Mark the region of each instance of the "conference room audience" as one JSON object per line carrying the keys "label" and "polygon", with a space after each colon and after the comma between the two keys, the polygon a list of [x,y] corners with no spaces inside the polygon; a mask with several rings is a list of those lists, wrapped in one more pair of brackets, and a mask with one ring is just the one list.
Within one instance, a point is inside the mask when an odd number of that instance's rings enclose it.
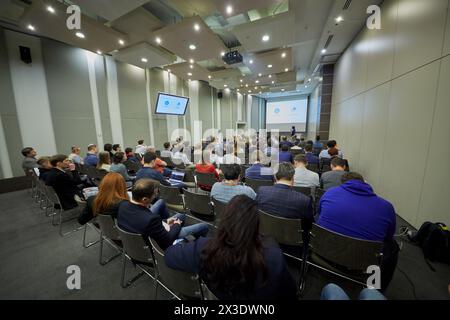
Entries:
{"label": "conference room audience", "polygon": [[137,172],[136,177],[136,181],[137,181],[144,178],[152,179],[157,181],[166,186],[170,186],[170,184],[165,178],[163,174],[159,171],[158,172],[156,162],[158,158],[155,153],[145,153],[143,157],[143,167]]}
{"label": "conference room audience", "polygon": [[326,158],[331,158],[335,156],[337,156],[341,158],[343,158],[343,153],[337,147],[337,143],[335,140],[331,140],[327,142],[327,150],[322,150],[319,155],[319,159]]}
{"label": "conference room audience", "polygon": [[126,181],[131,181],[132,179],[129,175],[127,169],[123,163],[126,159],[125,158],[125,154],[122,152],[116,152],[113,157],[113,162],[111,166],[110,167],[110,172],[113,172],[121,174]]}
{"label": "conference room audience", "polygon": [[84,164],[83,158],[80,156],[81,148],[77,146],[72,146],[71,151],[71,153],[68,158],[75,164],[82,165]]}
{"label": "conference room audience", "polygon": [[31,147],[28,147],[23,149],[22,150],[21,152],[24,157],[23,161],[22,162],[22,167],[25,172],[27,172],[34,169],[34,168],[38,168],[37,160],[36,157],[37,153],[35,149]]}
{"label": "conference room audience", "polygon": [[285,162],[293,163],[293,158],[292,154],[289,150],[289,149],[288,145],[284,144],[282,144],[281,147],[281,151],[280,151],[278,156],[279,160],[280,163]]}
{"label": "conference room audience", "polygon": [[283,136],[281,137],[282,141],[280,143],[280,148],[284,147],[282,146],[287,146],[287,150],[288,150],[295,145],[290,141],[289,142],[287,136]]}
{"label": "conference room audience", "polygon": [[109,143],[106,143],[104,146],[104,152],[108,152],[110,157],[111,160],[113,156],[114,155],[112,151],[113,151],[113,145]]}
{"label": "conference room audience", "polygon": [[145,154],[146,152],[147,146],[144,144],[144,140],[138,140],[138,144],[135,148],[135,152],[136,154],[140,154],[141,156]]}
{"label": "conference room audience", "polygon": [[52,168],[53,168],[50,162],[50,157],[41,157],[37,162],[37,163],[39,167],[38,169],[39,173],[39,180],[43,181],[45,184],[48,178],[48,175]]}
{"label": "conference room audience", "polygon": [[260,161],[264,160],[264,155],[261,151],[257,150],[250,154],[250,162],[253,163],[252,166],[245,170],[245,178],[248,178],[254,180],[261,180],[272,181],[274,180],[273,176],[273,172],[272,168],[264,166]]}
{"label": "conference room audience", "polygon": [[256,202],[244,195],[234,197],[226,207],[223,213],[215,236],[211,238],[201,238],[193,242],[183,243],[169,247],[165,252],[165,262],[170,268],[199,275],[216,297],[222,300],[296,300],[296,291],[295,282],[289,272],[282,252],[275,242],[260,236],[260,221]]}
{"label": "conference room audience", "polygon": [[217,200],[222,202],[227,203],[234,197],[238,195],[246,195],[252,199],[256,199],[256,194],[253,189],[247,186],[240,185],[239,183],[241,171],[240,165],[236,164],[231,164],[229,165],[222,165],[221,168],[222,174],[224,175],[224,179],[222,182],[218,182],[214,184],[211,190],[211,197]]}
{"label": "conference room audience", "polygon": [[226,145],[225,150],[226,148],[226,153],[223,157],[222,162],[224,164],[238,164],[240,165],[242,161],[241,160],[237,155],[237,144],[235,143],[230,143]]}
{"label": "conference room audience", "polygon": [[[175,240],[184,238],[191,235],[197,238],[207,235],[209,229],[207,223],[199,223],[187,227],[183,227],[185,216],[184,214],[178,214],[170,219],[163,199],[157,201],[155,204],[151,205],[157,195],[158,189],[158,182],[150,179],[141,179],[134,184],[132,191],[132,200],[121,203],[118,211],[117,222],[119,227],[128,232],[140,234],[146,238],[151,238],[155,240],[160,247],[164,250],[173,244]],[[163,224],[163,219],[167,220]]]}
{"label": "conference room audience", "polygon": [[126,183],[122,175],[118,173],[112,172],[106,175],[102,180],[99,186],[98,194],[87,199],[85,207],[79,217],[78,222],[83,225],[90,221],[99,214],[106,215],[110,215],[115,219],[117,216],[119,207],[122,202],[129,200]]}
{"label": "conference room audience", "polygon": [[172,154],[170,142],[165,142],[163,146],[164,148],[165,149],[161,151],[161,157],[170,158],[171,158],[173,154]]}
{"label": "conference room audience", "polygon": [[[209,151],[205,150],[202,153],[202,157],[200,161],[200,162],[195,165],[195,172],[200,173],[208,173],[213,174],[217,181],[219,181],[219,175],[215,167],[212,163],[207,162],[205,159],[205,154]],[[199,184],[198,185],[199,188],[205,191],[211,191],[211,186]]]}
{"label": "conference room audience", "polygon": [[[66,155],[56,155],[50,158],[50,165],[53,167],[47,175],[46,184],[54,188],[64,210],[68,210],[79,206],[75,199],[75,195],[82,197],[81,191],[78,185],[83,184],[78,173],[75,169],[75,165],[71,163]],[[66,172],[70,170],[70,173]]]}
{"label": "conference room audience", "polygon": [[305,153],[306,159],[309,165],[310,164],[319,164],[319,157],[313,154],[313,148],[312,144],[307,143],[305,146]]}
{"label": "conference room audience", "polygon": [[399,247],[394,238],[396,228],[396,214],[393,206],[391,203],[375,194],[371,186],[365,182],[363,177],[357,173],[345,173],[342,177],[342,185],[328,190],[321,198],[318,209],[319,213],[318,225],[331,231],[347,236],[364,240],[384,242],[383,257],[381,268],[381,286],[384,290],[391,280],[397,263]]}
{"label": "conference room audience", "polygon": [[342,184],[342,177],[346,172],[346,161],[342,159],[339,157],[335,157],[331,159],[331,171],[325,172],[321,175],[320,183],[322,187],[322,189],[327,190],[331,189],[330,188],[338,186]]}
{"label": "conference room audience", "polygon": [[217,167],[219,167],[223,162],[223,158],[217,154],[216,150],[212,148],[210,158],[210,162],[216,166]]}
{"label": "conference room audience", "polygon": [[118,152],[122,152],[122,150],[120,144],[114,144],[112,147],[112,153],[115,154]]}
{"label": "conference room audience", "polygon": [[[162,174],[166,177],[170,177],[172,170],[168,169],[167,167],[167,163],[161,159],[157,156],[156,160],[155,161],[155,170]],[[153,146],[148,146],[146,150],[146,153],[152,153],[156,154],[156,148]]]}
{"label": "conference room audience", "polygon": [[88,151],[86,156],[84,159],[84,164],[87,166],[92,166],[96,167],[98,162],[97,150],[97,146],[94,144],[89,144],[87,150],[88,148]]}
{"label": "conference room audience", "polygon": [[136,157],[134,153],[132,148],[128,147],[125,150],[125,155],[127,160],[136,163],[140,163],[141,161],[137,158]]}
{"label": "conference room audience", "polygon": [[184,153],[184,146],[182,145],[178,145],[174,147],[172,151],[173,153],[172,158],[172,162],[173,160],[174,164],[183,164],[187,167],[189,166],[193,166],[193,163],[189,160],[188,156]]}
{"label": "conference room audience", "polygon": [[110,154],[106,151],[102,152],[101,153],[100,151],[97,165],[97,169],[100,170],[104,170],[108,172],[110,172],[111,166],[111,158]]}
{"label": "conference room audience", "polygon": [[294,186],[303,187],[320,187],[320,182],[318,173],[308,170],[307,167],[308,163],[305,155],[296,155],[294,159],[295,172],[294,179]]}
{"label": "conference room audience", "polygon": [[294,182],[294,178],[295,170],[292,164],[284,162],[279,164],[278,170],[275,175],[276,183],[272,186],[262,186],[258,189],[257,200],[259,209],[265,212],[285,218],[298,219],[313,220],[312,200],[309,197],[292,189]]}

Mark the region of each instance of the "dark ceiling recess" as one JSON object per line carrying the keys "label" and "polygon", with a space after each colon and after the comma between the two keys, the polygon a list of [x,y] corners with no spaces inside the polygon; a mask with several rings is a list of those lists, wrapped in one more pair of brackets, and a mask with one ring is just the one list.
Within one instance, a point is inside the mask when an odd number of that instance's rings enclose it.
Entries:
{"label": "dark ceiling recess", "polygon": [[346,0],[346,1],[342,9],[345,10],[347,10],[350,6],[352,2],[352,0]]}
{"label": "dark ceiling recess", "polygon": [[334,36],[335,35],[329,35],[329,36],[324,46],[325,49],[327,49],[331,42]]}

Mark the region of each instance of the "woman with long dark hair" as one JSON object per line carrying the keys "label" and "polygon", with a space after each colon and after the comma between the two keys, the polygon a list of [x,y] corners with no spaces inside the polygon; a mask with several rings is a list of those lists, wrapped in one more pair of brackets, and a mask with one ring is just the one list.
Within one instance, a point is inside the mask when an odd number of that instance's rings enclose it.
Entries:
{"label": "woman with long dark hair", "polygon": [[201,238],[194,242],[184,243],[169,247],[165,254],[165,261],[170,268],[193,273],[198,273],[208,286],[211,291],[220,299],[230,300],[237,299],[241,300],[280,299],[296,299],[295,283],[288,271],[283,254],[275,242],[264,239],[260,234],[260,224],[257,203],[248,197],[243,195],[234,197],[229,203],[222,214],[218,230],[214,238]]}

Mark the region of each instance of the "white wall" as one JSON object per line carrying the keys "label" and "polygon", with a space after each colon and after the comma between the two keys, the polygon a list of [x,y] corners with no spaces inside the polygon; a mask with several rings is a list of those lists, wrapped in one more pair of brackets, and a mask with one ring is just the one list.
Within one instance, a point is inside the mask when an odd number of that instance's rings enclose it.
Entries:
{"label": "white wall", "polygon": [[398,214],[417,228],[426,220],[450,223],[450,169],[447,162],[450,152],[450,55],[450,12],[448,0],[423,1],[419,0],[386,0],[382,6],[382,30],[363,30],[339,60],[335,70],[330,136],[337,140],[350,162],[351,169],[362,173],[378,194],[390,200],[394,205]]}

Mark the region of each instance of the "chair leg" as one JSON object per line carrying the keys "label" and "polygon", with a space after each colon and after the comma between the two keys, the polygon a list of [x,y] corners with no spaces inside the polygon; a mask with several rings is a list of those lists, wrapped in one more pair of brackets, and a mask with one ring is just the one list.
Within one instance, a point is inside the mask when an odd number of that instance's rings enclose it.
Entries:
{"label": "chair leg", "polygon": [[122,279],[121,284],[123,288],[127,288],[136,281],[140,278],[145,274],[145,271],[142,271],[136,275],[131,279],[127,281],[125,279],[126,271],[127,257],[125,253],[123,255],[123,262]]}
{"label": "chair leg", "polygon": [[62,217],[63,210],[61,208],[59,211],[59,233],[61,237],[64,237],[69,235],[73,233],[81,230],[82,228],[83,230],[83,226],[78,227],[67,232],[63,232],[62,228],[63,224]]}
{"label": "chair leg", "polygon": [[104,239],[102,233],[100,233],[100,238],[99,243],[100,241],[99,259],[99,264],[103,266],[110,262],[121,255],[122,253],[123,252],[119,252],[115,255],[108,258],[104,261],[103,260],[103,253]]}
{"label": "chair leg", "polygon": [[83,242],[83,246],[84,248],[88,248],[100,242],[100,240],[99,240],[92,242],[86,243],[86,238],[87,230],[88,224],[90,228],[92,228],[96,231],[98,230],[94,229],[96,227],[91,226],[90,223],[86,223],[84,227]]}

